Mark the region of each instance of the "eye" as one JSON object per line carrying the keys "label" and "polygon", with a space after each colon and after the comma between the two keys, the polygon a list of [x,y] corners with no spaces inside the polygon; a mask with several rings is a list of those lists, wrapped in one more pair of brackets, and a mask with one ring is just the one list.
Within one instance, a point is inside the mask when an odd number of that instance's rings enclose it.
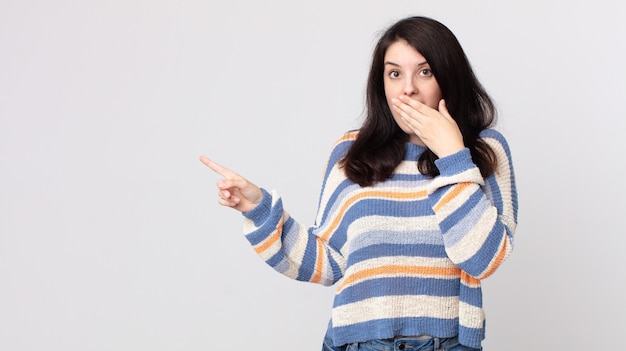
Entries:
{"label": "eye", "polygon": [[419,75],[425,77],[429,77],[433,76],[433,74],[432,70],[428,68],[423,68],[419,73]]}
{"label": "eye", "polygon": [[390,70],[388,74],[389,78],[394,79],[399,78],[400,74],[399,71],[395,70],[392,70],[391,72]]}

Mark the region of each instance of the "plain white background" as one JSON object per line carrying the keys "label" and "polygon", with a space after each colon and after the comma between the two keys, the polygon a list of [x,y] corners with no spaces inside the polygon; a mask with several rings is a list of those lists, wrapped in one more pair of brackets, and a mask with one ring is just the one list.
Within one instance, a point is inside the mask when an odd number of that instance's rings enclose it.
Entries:
{"label": "plain white background", "polygon": [[442,21],[457,35],[481,81],[496,101],[501,115],[498,127],[509,139],[517,175],[520,209],[515,251],[498,272],[484,282],[487,323],[486,351],[545,349],[562,350],[611,349],[622,334],[625,319],[624,250],[625,170],[623,156],[626,32],[623,3],[617,1],[222,1],[34,1],[0,0],[0,351],[213,350],[248,348],[258,350],[319,350],[331,308],[333,288],[292,281],[274,272],[259,259],[241,234],[241,214],[216,205],[215,175],[197,160],[204,153],[265,187],[279,190],[290,213],[302,223],[313,224],[323,165],[334,138],[361,123],[364,90],[371,52],[380,30],[408,15],[426,15]]}

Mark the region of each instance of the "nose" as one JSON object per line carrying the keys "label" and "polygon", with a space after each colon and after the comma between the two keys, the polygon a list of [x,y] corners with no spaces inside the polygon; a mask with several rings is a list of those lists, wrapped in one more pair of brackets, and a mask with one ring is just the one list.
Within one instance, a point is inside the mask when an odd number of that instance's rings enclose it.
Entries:
{"label": "nose", "polygon": [[411,96],[415,94],[417,94],[418,91],[415,79],[412,77],[407,77],[404,83],[404,86],[403,91],[404,95]]}

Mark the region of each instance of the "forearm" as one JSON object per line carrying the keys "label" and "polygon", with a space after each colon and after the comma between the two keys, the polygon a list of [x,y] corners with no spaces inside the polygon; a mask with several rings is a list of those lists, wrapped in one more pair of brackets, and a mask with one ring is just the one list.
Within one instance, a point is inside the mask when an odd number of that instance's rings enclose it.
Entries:
{"label": "forearm", "polygon": [[492,274],[510,253],[513,246],[512,240],[517,222],[517,199],[510,157],[506,144],[491,143],[498,157],[498,164],[495,174],[483,180],[479,171],[473,164],[468,150],[437,161],[442,173],[441,178],[432,182],[438,185],[431,190],[431,204],[438,221],[449,258],[467,273],[478,279],[483,279]]}
{"label": "forearm", "polygon": [[292,279],[317,283],[324,285],[330,285],[339,279],[340,275],[337,271],[337,256],[329,246],[315,234],[315,228],[308,228],[298,223],[283,209],[282,200],[276,192],[269,192],[263,189],[263,200],[254,210],[244,214],[244,233],[256,252],[269,265],[277,271]]}

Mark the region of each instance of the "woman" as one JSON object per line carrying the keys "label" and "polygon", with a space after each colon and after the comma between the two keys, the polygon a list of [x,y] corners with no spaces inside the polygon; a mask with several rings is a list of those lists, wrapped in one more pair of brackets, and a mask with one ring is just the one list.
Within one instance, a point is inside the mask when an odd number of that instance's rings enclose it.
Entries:
{"label": "woman", "polygon": [[347,133],[338,139],[330,155],[324,175],[315,225],[307,228],[290,217],[276,191],[268,191],[203,156],[201,161],[225,178],[218,181],[219,203],[243,212],[244,232],[258,254],[276,270],[294,279],[329,285],[337,283],[335,299],[323,350],[480,350],[484,334],[484,319],[480,281],[492,274],[512,250],[512,238],[517,222],[517,196],[510,152],[504,137],[492,128],[495,121],[495,110],[491,99],[477,80],[457,39],[443,24],[425,17],[410,17],[395,23],[382,35],[375,48],[367,86],[367,114],[361,129]]}

